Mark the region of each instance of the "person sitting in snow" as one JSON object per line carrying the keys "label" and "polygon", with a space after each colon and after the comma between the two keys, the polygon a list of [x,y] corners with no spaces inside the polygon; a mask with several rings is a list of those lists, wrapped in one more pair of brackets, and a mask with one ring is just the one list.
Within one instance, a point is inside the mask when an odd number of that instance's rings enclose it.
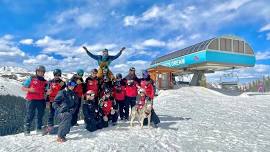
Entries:
{"label": "person sitting in snow", "polygon": [[[105,49],[101,52],[104,54],[100,55],[95,55],[93,54],[89,51],[88,50],[84,45],[83,48],[89,56],[95,60],[99,61],[98,62],[99,67],[98,72],[98,78],[102,78],[103,74],[103,67],[107,66],[108,68],[110,64],[113,60],[114,60],[118,58],[122,53],[124,49],[125,51],[125,47],[122,48],[118,54],[114,56],[110,56],[108,53],[108,49]],[[108,76],[110,79],[114,79],[113,73],[108,69]]]}
{"label": "person sitting in snow", "polygon": [[[74,91],[75,86],[76,88],[77,83],[71,80],[70,79],[67,83],[67,87],[66,89],[59,92],[55,98],[55,100],[53,104],[53,107],[56,111],[57,118],[59,119],[60,123],[59,122],[58,132],[58,136],[57,141],[60,142],[65,142],[66,140],[66,136],[69,132],[71,127],[72,127],[71,120],[72,122],[72,118],[77,109],[79,105],[79,98]],[[47,131],[50,132],[50,130]]]}
{"label": "person sitting in snow", "polygon": [[95,91],[91,90],[88,90],[86,94],[86,98],[85,103],[84,103],[82,108],[84,116],[85,126],[86,124],[86,129],[91,132],[98,130],[103,128],[103,116],[102,111],[98,105],[96,104],[95,103]]}
{"label": "person sitting in snow", "polygon": [[116,125],[118,117],[117,109],[117,105],[113,97],[112,96],[112,91],[108,88],[107,87],[104,91],[104,95],[99,102],[99,104],[102,109],[103,113],[104,127],[108,127],[109,122],[110,120],[112,121],[112,125]]}

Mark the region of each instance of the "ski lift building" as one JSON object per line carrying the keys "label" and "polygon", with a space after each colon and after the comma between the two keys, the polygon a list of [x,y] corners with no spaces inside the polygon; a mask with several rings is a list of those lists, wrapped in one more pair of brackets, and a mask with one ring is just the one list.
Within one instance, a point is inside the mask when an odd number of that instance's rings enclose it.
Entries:
{"label": "ski lift building", "polygon": [[[181,74],[192,73],[194,74],[192,79],[190,85],[197,86],[202,77],[203,73],[214,73],[212,72],[247,67],[253,67],[256,61],[253,49],[251,47],[245,40],[239,37],[235,36],[221,36],[206,40],[201,42],[171,53],[165,55],[157,58],[153,60],[150,66],[149,71],[153,79],[156,80],[161,76],[154,76],[161,72],[159,70],[161,66],[163,71],[165,67],[171,70],[168,72],[163,72],[163,75],[166,74],[170,77],[174,74],[179,73]],[[169,82],[167,84],[172,83],[172,79],[168,79]],[[170,86],[168,85],[164,88],[170,88]]]}

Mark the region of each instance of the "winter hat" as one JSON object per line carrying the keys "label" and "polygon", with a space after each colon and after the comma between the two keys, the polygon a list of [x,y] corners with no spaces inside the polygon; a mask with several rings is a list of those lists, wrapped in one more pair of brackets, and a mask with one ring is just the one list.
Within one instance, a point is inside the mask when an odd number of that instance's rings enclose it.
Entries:
{"label": "winter hat", "polygon": [[78,84],[74,81],[70,80],[67,82],[67,86],[71,86],[74,87]]}

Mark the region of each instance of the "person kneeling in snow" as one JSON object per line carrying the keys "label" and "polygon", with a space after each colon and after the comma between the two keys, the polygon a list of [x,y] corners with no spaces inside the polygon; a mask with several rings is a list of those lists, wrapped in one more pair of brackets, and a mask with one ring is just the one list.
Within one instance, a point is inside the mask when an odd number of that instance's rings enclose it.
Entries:
{"label": "person kneeling in snow", "polygon": [[116,124],[118,117],[117,109],[117,105],[113,97],[112,98],[111,90],[109,88],[105,88],[104,93],[104,95],[99,102],[99,104],[102,108],[103,113],[104,127],[108,127],[108,124],[110,120],[112,121],[112,125],[116,125]]}
{"label": "person kneeling in snow", "polygon": [[68,134],[72,126],[71,125],[72,116],[73,116],[75,112],[78,107],[79,103],[79,98],[74,91],[73,92],[75,86],[77,85],[76,82],[72,81],[68,81],[67,83],[67,87],[66,89],[59,92],[55,98],[55,100],[53,104],[53,107],[56,111],[56,115],[60,122],[59,124],[58,131],[58,136],[57,141],[60,142],[65,142],[66,140],[66,134]]}
{"label": "person kneeling in snow", "polygon": [[86,124],[86,129],[91,132],[98,130],[103,128],[103,118],[102,111],[99,107],[95,102],[95,91],[91,90],[90,90],[86,92],[86,98],[85,103],[84,103],[82,108],[84,116],[85,126]]}

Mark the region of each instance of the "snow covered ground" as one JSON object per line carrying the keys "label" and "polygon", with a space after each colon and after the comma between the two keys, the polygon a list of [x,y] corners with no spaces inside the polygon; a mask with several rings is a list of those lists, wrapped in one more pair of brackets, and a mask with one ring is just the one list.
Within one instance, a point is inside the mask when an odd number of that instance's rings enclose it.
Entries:
{"label": "snow covered ground", "polygon": [[25,151],[55,151],[59,152],[76,151],[88,152],[93,151],[166,151],[170,152],[177,151],[234,151],[238,152],[247,151],[270,151],[270,115],[269,110],[270,104],[269,100],[270,96],[266,95],[260,96],[227,96],[209,89],[198,87],[188,87],[175,90],[161,91],[159,95],[155,100],[155,109],[161,120],[161,123],[157,129],[151,128],[145,128],[141,129],[137,124],[134,128],[130,128],[128,123],[121,122],[116,126],[105,129],[92,133],[85,130],[83,123],[78,127],[72,128],[71,133],[67,136],[68,141],[62,144],[56,143],[56,136],[43,136],[35,135],[26,137],[22,134],[13,135],[0,137],[0,151],[16,152]]}
{"label": "snow covered ground", "polygon": [[7,94],[11,95],[24,97],[25,95],[25,91],[24,93],[21,89],[22,83],[16,80],[5,78],[0,77],[0,95],[7,95]]}

